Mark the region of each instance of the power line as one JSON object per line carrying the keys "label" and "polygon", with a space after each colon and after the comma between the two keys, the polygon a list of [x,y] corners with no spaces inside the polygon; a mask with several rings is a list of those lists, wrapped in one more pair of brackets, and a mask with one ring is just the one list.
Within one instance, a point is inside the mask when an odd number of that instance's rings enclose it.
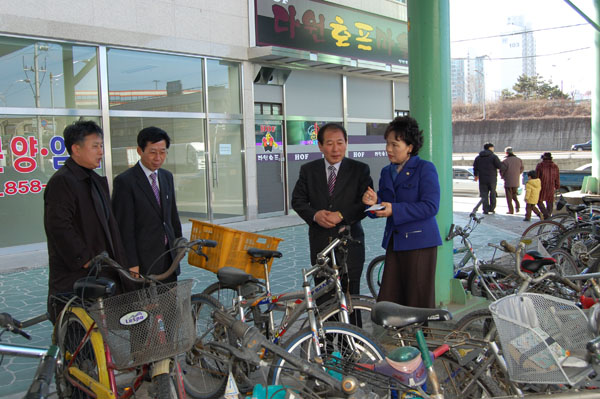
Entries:
{"label": "power line", "polygon": [[[558,52],[545,54],[539,54],[526,56],[512,57],[496,57],[494,58],[487,56],[490,61],[510,60],[530,58],[546,57],[551,56],[574,52],[580,51],[587,50],[591,49],[591,47],[586,47],[575,49],[566,50]],[[452,60],[465,60],[481,58],[482,57],[453,57]]]}
{"label": "power line", "polygon": [[475,38],[456,40],[451,41],[451,43],[455,43],[471,41],[482,40],[501,37],[518,35],[542,31],[561,29],[570,28],[581,26],[587,26],[587,23],[583,23],[579,24],[576,24],[563,26],[544,28],[529,30],[525,30],[523,31],[510,33],[487,36]]}

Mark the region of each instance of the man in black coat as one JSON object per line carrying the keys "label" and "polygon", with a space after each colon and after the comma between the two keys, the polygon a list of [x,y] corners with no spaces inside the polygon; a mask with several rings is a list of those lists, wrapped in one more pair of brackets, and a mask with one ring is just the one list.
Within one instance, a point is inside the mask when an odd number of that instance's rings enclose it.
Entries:
{"label": "man in black coat", "polygon": [[[112,214],[107,178],[98,175],[94,170],[99,167],[103,157],[103,131],[97,124],[91,121],[78,121],[66,127],[63,133],[66,147],[70,156],[65,163],[49,180],[44,191],[44,226],[47,238],[49,261],[49,270],[48,311],[53,324],[64,304],[53,297],[58,294],[67,294],[72,292],[74,282],[90,273],[96,274],[89,269],[91,259],[105,250],[111,257],[123,266],[127,261],[116,220]],[[103,268],[101,275],[115,280],[119,292],[131,287],[122,282],[114,270]]]}
{"label": "man in black coat", "polygon": [[[347,133],[343,126],[336,123],[328,123],[320,128],[317,137],[319,147],[325,158],[309,162],[301,167],[298,180],[292,193],[292,207],[309,226],[309,239],[311,264],[316,263],[316,255],[338,236],[338,229],[341,224],[351,225],[351,234],[354,239],[359,240],[361,244],[351,244],[347,260],[350,294],[360,294],[360,281],[365,257],[364,236],[361,221],[366,215],[362,197],[367,188],[373,186],[368,165],[345,157],[347,145]],[[345,279],[342,278],[344,289],[346,289]]]}
{"label": "man in black coat", "polygon": [[[175,256],[174,252],[165,253],[182,234],[182,229],[175,201],[175,194],[173,176],[171,172],[161,168],[166,158],[170,142],[168,134],[162,129],[155,127],[147,127],[140,131],[137,138],[137,151],[141,160],[135,165],[115,178],[114,182],[112,202],[127,254],[127,265],[131,270],[140,272],[145,275],[150,274],[159,274],[167,270]],[[175,281],[180,268],[163,282]]]}
{"label": "man in black coat", "polygon": [[475,159],[473,164],[475,179],[475,181],[479,181],[479,185],[480,197],[482,198],[483,214],[494,214],[495,212],[497,192],[496,191],[498,170],[504,171],[505,167],[499,159],[494,153],[494,147],[492,143],[485,143],[484,148]]}

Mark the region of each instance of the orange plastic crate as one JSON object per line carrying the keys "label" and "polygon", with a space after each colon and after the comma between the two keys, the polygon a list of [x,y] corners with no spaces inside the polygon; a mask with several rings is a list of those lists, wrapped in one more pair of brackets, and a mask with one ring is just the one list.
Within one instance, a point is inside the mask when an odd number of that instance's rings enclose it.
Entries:
{"label": "orange plastic crate", "polygon": [[[266,278],[263,264],[252,262],[251,256],[247,253],[247,249],[252,248],[257,248],[271,250],[276,250],[279,244],[283,239],[233,229],[193,219],[189,219],[192,223],[192,228],[190,240],[201,239],[207,239],[217,241],[217,246],[213,248],[205,247],[203,249],[204,253],[208,256],[208,260],[192,251],[189,252],[188,261],[190,265],[206,269],[215,273],[221,268],[226,266],[233,267],[243,270],[257,278],[264,279]],[[269,273],[273,260],[273,258],[268,264]]]}

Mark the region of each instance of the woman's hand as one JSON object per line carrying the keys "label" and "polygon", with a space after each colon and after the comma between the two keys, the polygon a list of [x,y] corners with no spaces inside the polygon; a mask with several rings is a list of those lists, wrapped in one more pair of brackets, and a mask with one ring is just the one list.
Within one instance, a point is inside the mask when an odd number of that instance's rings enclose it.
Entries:
{"label": "woman's hand", "polygon": [[381,205],[385,206],[385,209],[379,211],[375,211],[375,215],[378,217],[388,217],[392,215],[392,204],[388,202],[382,202]]}
{"label": "woman's hand", "polygon": [[370,187],[368,187],[364,194],[363,193],[362,200],[363,204],[370,206],[371,206],[377,203],[377,195],[374,190]]}

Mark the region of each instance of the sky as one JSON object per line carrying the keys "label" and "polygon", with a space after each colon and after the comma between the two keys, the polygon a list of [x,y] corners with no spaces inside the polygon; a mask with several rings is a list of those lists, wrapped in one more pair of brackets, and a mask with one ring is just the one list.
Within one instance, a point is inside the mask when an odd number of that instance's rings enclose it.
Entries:
{"label": "sky", "polygon": [[[522,15],[534,35],[536,46],[536,72],[546,80],[550,80],[568,94],[577,91],[584,93],[592,89],[594,82],[594,28],[563,0],[450,0],[451,57],[458,58],[488,56],[484,62],[486,95],[486,99],[494,100],[507,85],[506,71],[518,61],[502,59],[509,58],[501,43],[502,34],[511,33],[511,27],[507,25],[508,17]],[[593,19],[593,0],[571,0],[571,1]]]}

